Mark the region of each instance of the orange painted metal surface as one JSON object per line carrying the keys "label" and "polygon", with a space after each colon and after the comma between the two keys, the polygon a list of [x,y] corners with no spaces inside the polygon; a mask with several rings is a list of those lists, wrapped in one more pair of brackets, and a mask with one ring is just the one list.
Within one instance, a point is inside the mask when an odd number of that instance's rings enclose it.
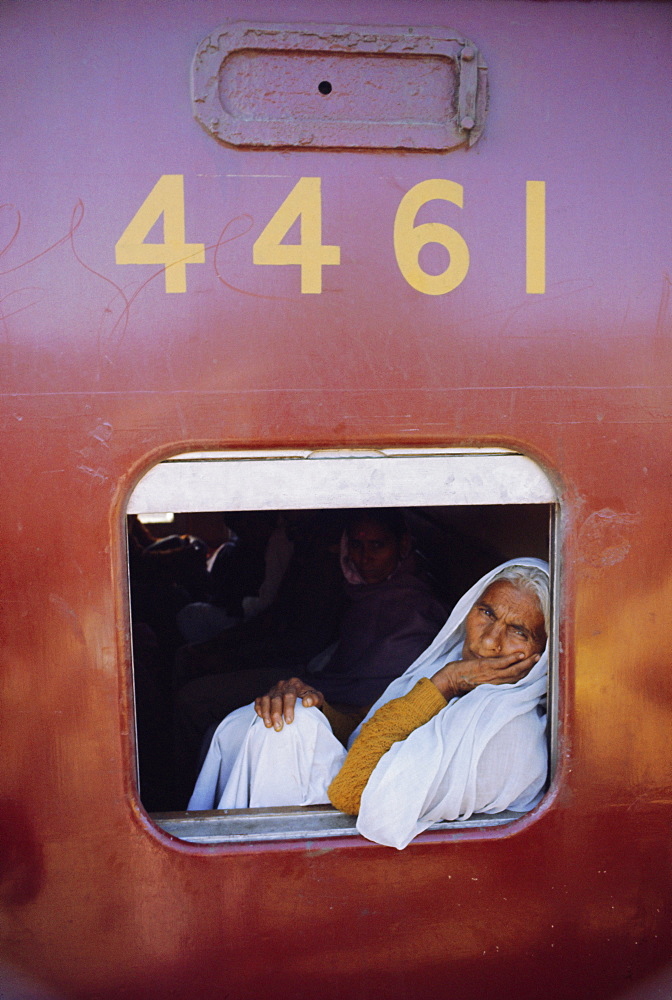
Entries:
{"label": "orange painted metal surface", "polygon": [[[449,152],[233,149],[209,136],[192,117],[188,67],[199,42],[225,20],[330,22],[332,5],[284,0],[42,4],[26,0],[2,7],[3,204],[0,213],[0,354],[3,503],[0,850],[2,960],[9,975],[29,977],[10,994],[90,998],[219,997],[393,997],[642,998],[667,997],[672,987],[671,938],[669,608],[672,601],[669,497],[671,392],[669,5],[379,0],[339,4],[339,23],[453,27],[477,45],[489,69],[490,105],[480,142]],[[126,498],[140,475],[163,455],[200,448],[400,446],[509,445],[535,457],[561,484],[560,760],[551,790],[537,813],[503,830],[424,835],[401,854],[360,840],[199,848],[160,835],[138,802],[133,779],[132,696],[123,523]],[[448,295],[426,295],[410,286],[394,260],[393,227],[400,200],[413,185],[438,177],[463,185],[464,206],[434,201],[421,209],[416,222],[440,221],[458,230],[470,249],[469,274]],[[184,176],[185,241],[204,244],[204,263],[187,263],[185,293],[167,293],[161,264],[116,264],[115,243],[161,176]],[[321,177],[323,245],[340,246],[340,263],[322,267],[322,294],[300,294],[299,267],[253,264],[253,243],[301,177]],[[529,180],[546,183],[546,292],[529,295],[525,282],[525,191]],[[428,273],[446,268],[445,250],[428,247],[419,260]]]}

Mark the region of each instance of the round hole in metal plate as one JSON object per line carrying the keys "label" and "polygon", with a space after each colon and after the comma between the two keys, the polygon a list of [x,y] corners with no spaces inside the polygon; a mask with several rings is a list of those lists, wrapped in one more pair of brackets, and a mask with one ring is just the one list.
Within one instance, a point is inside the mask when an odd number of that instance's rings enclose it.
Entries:
{"label": "round hole in metal plate", "polygon": [[329,81],[323,80],[318,85],[318,90],[321,94],[326,95],[330,94],[332,91],[332,85]]}

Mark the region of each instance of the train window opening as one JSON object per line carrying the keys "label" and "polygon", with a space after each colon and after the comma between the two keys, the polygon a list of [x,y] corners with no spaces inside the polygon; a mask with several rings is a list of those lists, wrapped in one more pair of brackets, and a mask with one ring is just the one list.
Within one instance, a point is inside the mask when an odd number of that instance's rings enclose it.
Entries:
{"label": "train window opening", "polygon": [[[143,806],[162,830],[192,842],[271,841],[356,834],[355,819],[325,805],[185,810],[216,721],[266,691],[275,674],[307,677],[319,689],[320,671],[332,661],[347,610],[343,569],[343,532],[352,511],[398,507],[412,539],[412,568],[447,614],[462,594],[486,573],[505,561],[526,555],[550,561],[553,581],[558,507],[554,486],[539,466],[524,456],[497,448],[362,452],[227,452],[180,455],[156,465],[138,484],[128,503],[127,517],[138,788]],[[442,829],[501,825],[520,814],[505,812],[437,825]],[[555,749],[554,672],[549,682],[549,721],[551,755]],[[152,510],[171,510],[173,520],[149,520]]]}

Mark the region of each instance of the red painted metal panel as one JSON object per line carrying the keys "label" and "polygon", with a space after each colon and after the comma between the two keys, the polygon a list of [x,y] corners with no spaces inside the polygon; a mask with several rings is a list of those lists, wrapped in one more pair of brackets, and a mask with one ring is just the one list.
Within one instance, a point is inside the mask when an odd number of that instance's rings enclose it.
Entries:
{"label": "red painted metal panel", "polygon": [[[491,92],[485,132],[474,148],[445,153],[233,150],[207,135],[193,119],[187,77],[196,45],[225,18],[270,22],[330,21],[330,5],[274,0],[210,2],[23,4],[2,6],[3,205],[0,216],[3,485],[2,666],[3,761],[0,866],[3,961],[66,997],[236,996],[417,997],[455,990],[462,996],[657,998],[670,993],[670,681],[667,619],[670,602],[670,211],[669,5],[381,0],[341,3],[338,23],[453,27],[477,45],[489,67]],[[515,446],[537,458],[562,484],[561,760],[551,792],[537,814],[506,830],[423,837],[402,854],[362,842],[193,848],[158,834],[138,803],[133,787],[128,624],[122,527],[125,500],[138,476],[163,454],[195,448],[481,444]],[[459,231],[471,251],[468,275],[448,295],[426,295],[409,286],[396,264],[392,229],[399,204],[410,187],[435,177],[463,185],[464,206],[436,200],[420,209],[416,223],[439,221]],[[115,243],[161,176],[184,176],[185,241],[205,245],[205,262],[186,264],[186,293],[167,293],[160,264],[116,264]],[[253,265],[253,243],[300,177],[321,177],[323,243],[340,247],[340,264],[322,267],[323,293],[301,295],[298,266]],[[525,193],[527,180],[546,181],[546,293],[527,294],[525,282]],[[445,250],[427,246],[419,261],[429,273],[446,267]]]}

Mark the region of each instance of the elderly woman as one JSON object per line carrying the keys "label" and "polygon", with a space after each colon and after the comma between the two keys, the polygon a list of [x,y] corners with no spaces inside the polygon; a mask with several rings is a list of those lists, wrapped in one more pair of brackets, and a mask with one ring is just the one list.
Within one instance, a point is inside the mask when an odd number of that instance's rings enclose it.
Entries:
{"label": "elderly woman", "polygon": [[[547,669],[548,567],[539,560],[517,559],[487,574],[459,601],[439,635],[402,676],[389,685],[353,737],[348,757],[333,736],[325,715],[314,709],[323,707],[323,694],[296,680],[224,721],[232,728],[215,749],[220,775],[220,808],[248,805],[285,805],[327,801],[326,790],[336,808],[358,815],[357,828],[365,837],[400,849],[421,831],[440,819],[466,818],[474,812],[526,811],[539,801],[547,776],[544,705]],[[190,808],[198,808],[198,783]]]}

